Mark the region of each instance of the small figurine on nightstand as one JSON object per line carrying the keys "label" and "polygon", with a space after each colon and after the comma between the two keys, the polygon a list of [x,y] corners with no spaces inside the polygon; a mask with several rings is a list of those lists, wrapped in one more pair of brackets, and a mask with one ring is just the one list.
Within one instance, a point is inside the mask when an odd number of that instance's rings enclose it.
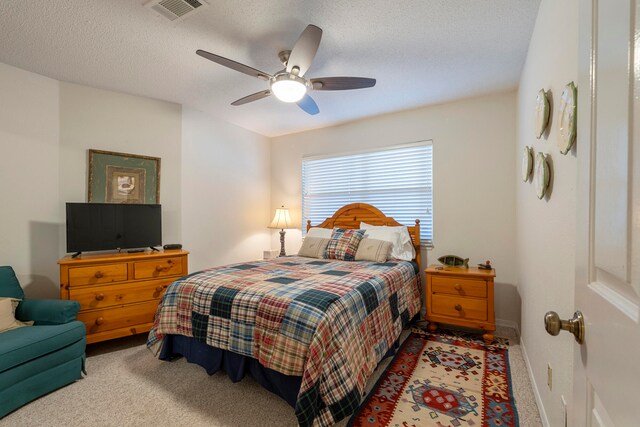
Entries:
{"label": "small figurine on nightstand", "polygon": [[492,270],[492,266],[490,261],[488,259],[485,264],[478,264],[478,268],[486,270]]}

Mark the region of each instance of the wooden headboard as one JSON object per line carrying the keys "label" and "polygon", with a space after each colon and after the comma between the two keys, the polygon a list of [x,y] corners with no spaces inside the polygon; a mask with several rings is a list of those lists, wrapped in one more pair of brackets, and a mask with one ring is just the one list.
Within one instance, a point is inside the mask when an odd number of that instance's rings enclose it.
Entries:
{"label": "wooden headboard", "polygon": [[[384,213],[372,205],[364,203],[354,203],[346,205],[335,212],[332,217],[326,219],[321,223],[317,225],[313,225],[313,227],[328,228],[338,227],[348,229],[359,229],[361,221],[372,225],[383,226],[381,225],[392,226],[403,226],[393,218],[385,216]],[[414,261],[421,267],[420,260],[420,220],[416,218],[414,226],[407,226],[416,254]],[[307,220],[307,232],[312,226],[311,221]]]}

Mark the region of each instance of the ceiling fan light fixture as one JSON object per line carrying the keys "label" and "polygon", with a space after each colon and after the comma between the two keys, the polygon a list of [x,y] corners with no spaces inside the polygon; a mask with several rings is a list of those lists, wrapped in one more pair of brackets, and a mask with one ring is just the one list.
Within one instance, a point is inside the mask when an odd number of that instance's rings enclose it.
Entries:
{"label": "ceiling fan light fixture", "polygon": [[[278,56],[285,68],[272,75],[249,66],[215,54],[199,49],[195,53],[204,58],[238,72],[269,82],[270,88],[246,96],[231,103],[232,106],[244,105],[273,95],[283,102],[288,103],[296,103],[299,108],[310,115],[317,115],[320,111],[317,104],[308,93],[312,91],[338,91],[369,88],[375,86],[376,80],[371,78],[353,77],[328,77],[308,79],[304,77],[311,65],[318,49],[322,35],[322,29],[310,23],[302,33],[291,50],[281,50]],[[186,2],[206,0],[147,0],[154,2],[160,1],[165,2],[181,1]]]}
{"label": "ceiling fan light fixture", "polygon": [[299,101],[303,98],[307,91],[307,81],[303,78],[292,74],[285,73],[274,76],[271,80],[271,91],[281,101],[289,103],[294,103]]}

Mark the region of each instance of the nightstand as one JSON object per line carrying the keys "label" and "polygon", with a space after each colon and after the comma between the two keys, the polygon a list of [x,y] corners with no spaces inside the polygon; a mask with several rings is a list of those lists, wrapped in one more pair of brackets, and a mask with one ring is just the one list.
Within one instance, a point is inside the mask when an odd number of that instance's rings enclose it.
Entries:
{"label": "nightstand", "polygon": [[494,284],[495,270],[484,270],[477,268],[468,268],[450,267],[431,265],[425,270],[426,278],[426,318],[429,322],[429,330],[434,333],[438,327],[438,323],[442,323],[480,329],[484,331],[483,338],[486,344],[491,343],[494,337],[493,333],[496,329],[494,307]]}

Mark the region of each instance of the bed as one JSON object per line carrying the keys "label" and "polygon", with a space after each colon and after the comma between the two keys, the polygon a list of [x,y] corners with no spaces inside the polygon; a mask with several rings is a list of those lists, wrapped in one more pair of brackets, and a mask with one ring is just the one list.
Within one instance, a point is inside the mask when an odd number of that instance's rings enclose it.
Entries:
{"label": "bed", "polygon": [[[407,227],[417,256],[412,262],[391,259],[383,262],[363,261],[342,261],[294,256],[282,257],[272,260],[241,263],[218,267],[187,275],[169,286],[158,308],[147,345],[160,359],[167,360],[181,356],[204,367],[210,375],[223,369],[233,381],[239,381],[248,372],[265,388],[281,396],[291,405],[301,426],[328,426],[350,415],[358,407],[368,379],[380,361],[392,351],[404,326],[420,312],[419,223],[417,219],[415,226]],[[371,205],[358,203],[345,206],[316,227],[327,228],[359,229],[361,221],[372,225],[399,226],[400,224]]]}

